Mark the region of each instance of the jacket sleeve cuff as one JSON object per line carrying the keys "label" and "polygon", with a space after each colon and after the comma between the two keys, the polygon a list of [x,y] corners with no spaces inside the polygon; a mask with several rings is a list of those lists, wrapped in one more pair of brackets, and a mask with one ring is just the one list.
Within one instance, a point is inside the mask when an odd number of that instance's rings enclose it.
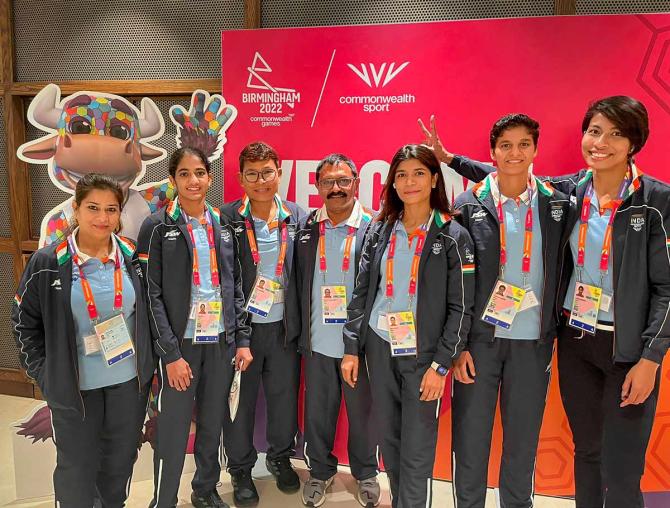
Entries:
{"label": "jacket sleeve cuff", "polygon": [[644,347],[641,357],[648,360],[652,361],[660,365],[662,364],[663,359],[665,355],[660,351],[648,347]]}
{"label": "jacket sleeve cuff", "polygon": [[239,348],[249,348],[250,346],[250,339],[248,338],[243,338],[236,341],[236,347]]}
{"label": "jacket sleeve cuff", "polygon": [[155,350],[159,357],[166,363],[171,363],[182,358],[182,356],[179,347],[174,347],[166,351],[157,341],[156,345]]}
{"label": "jacket sleeve cuff", "polygon": [[451,368],[454,360],[457,356],[453,358],[448,353],[441,351],[437,351],[433,357],[433,361],[437,363],[446,368]]}
{"label": "jacket sleeve cuff", "polygon": [[360,354],[359,345],[360,345],[359,341],[354,339],[344,338],[345,354],[354,355],[358,356]]}

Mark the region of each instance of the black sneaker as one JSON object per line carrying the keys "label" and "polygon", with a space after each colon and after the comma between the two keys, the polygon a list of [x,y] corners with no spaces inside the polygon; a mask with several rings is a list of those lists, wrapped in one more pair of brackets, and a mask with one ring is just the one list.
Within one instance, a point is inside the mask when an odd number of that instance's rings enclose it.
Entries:
{"label": "black sneaker", "polygon": [[196,508],[230,508],[228,504],[223,501],[219,495],[216,489],[212,491],[203,493],[191,492],[191,501],[192,505]]}
{"label": "black sneaker", "polygon": [[249,506],[256,505],[259,501],[259,496],[251,476],[251,470],[237,470],[230,472],[233,489],[233,493],[234,501],[236,506]]}
{"label": "black sneaker", "polygon": [[300,481],[298,476],[293,469],[288,457],[272,460],[266,458],[266,466],[275,478],[278,489],[285,493],[292,493],[297,492],[300,488]]}

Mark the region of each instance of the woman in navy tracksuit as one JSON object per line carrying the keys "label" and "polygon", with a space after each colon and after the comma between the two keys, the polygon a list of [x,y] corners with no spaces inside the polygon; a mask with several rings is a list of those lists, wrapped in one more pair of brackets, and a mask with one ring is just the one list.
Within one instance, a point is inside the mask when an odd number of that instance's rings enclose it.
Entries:
{"label": "woman in navy tracksuit", "polygon": [[[158,381],[159,387],[154,458],[154,497],[150,506],[158,508],[175,506],[195,404],[197,411],[194,451],[196,470],[192,482],[191,503],[197,508],[227,508],[216,489],[221,474],[220,453],[223,419],[228,417],[227,399],[233,376],[232,361],[241,341],[248,340],[249,328],[244,322],[245,315],[236,240],[233,229],[205,199],[212,180],[209,162],[201,151],[192,147],[183,147],[172,154],[169,165],[170,179],[177,192],[177,198],[166,207],[144,220],[138,239],[140,256],[146,275],[149,299],[148,303],[155,349],[159,357]],[[199,325],[200,308],[211,314],[212,329],[208,331]]]}
{"label": "woman in navy tracksuit", "polygon": [[[455,204],[460,213],[458,219],[473,236],[477,268],[474,319],[465,350],[455,362],[452,409],[453,491],[457,506],[464,508],[484,508],[491,440],[497,403],[499,397],[504,437],[498,494],[501,507],[530,508],[533,504],[536,453],[550,376],[550,368],[557,325],[554,311],[558,281],[561,239],[569,212],[569,198],[533,175],[531,166],[536,155],[540,124],[523,114],[509,114],[496,121],[490,132],[491,157],[496,161],[497,171],[458,197]],[[517,313],[507,297],[517,294],[523,292]],[[488,312],[491,301],[504,304],[501,314]]]}
{"label": "woman in navy tracksuit", "polygon": [[[117,182],[109,176],[88,173],[76,185],[73,207],[77,226],[62,242],[56,242],[34,253],[23,273],[12,310],[13,331],[18,344],[20,361],[29,376],[35,379],[50,409],[58,460],[53,477],[56,503],[63,507],[91,507],[97,497],[105,507],[122,507],[126,501],[134,463],[138,452],[150,381],[155,370],[142,278],[134,246],[129,240],[115,235],[119,228],[123,194]],[[116,318],[113,330],[125,333],[115,346],[108,341],[110,333],[102,329],[110,324],[110,318]]]}
{"label": "woman in navy tracksuit", "polygon": [[452,209],[447,199],[439,163],[431,151],[423,145],[405,145],[394,155],[383,191],[383,208],[376,222],[372,224],[363,251],[357,279],[344,330],[345,352],[341,367],[345,381],[353,387],[357,379],[359,354],[364,350],[373,395],[375,416],[382,426],[382,453],[391,488],[393,507],[407,508],[432,505],[432,479],[440,402],[448,370],[464,345],[470,325],[474,291],[474,258],[472,241],[467,231],[451,219]]}
{"label": "woman in navy tracksuit", "polygon": [[[670,255],[668,251],[670,224],[670,186],[644,174],[635,164],[635,156],[643,148],[649,133],[647,110],[642,103],[629,96],[612,96],[596,101],[589,106],[582,121],[582,154],[588,167],[573,175],[551,179],[553,185],[570,196],[576,205],[571,211],[561,249],[563,261],[556,309],[564,323],[559,332],[558,353],[561,394],[575,443],[576,508],[640,508],[644,505],[639,483],[644,470],[646,450],[654,420],[660,381],[660,366],[670,344]],[[440,157],[462,175],[475,180],[484,178],[491,167],[445,152],[433,128],[430,139]],[[590,320],[583,309],[592,307]]]}

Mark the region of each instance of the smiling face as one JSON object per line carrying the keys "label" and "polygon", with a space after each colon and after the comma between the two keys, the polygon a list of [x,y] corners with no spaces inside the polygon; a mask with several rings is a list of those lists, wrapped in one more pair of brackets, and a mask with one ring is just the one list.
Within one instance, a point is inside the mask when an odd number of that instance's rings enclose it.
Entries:
{"label": "smiling face", "polygon": [[103,241],[109,239],[110,235],[117,230],[120,221],[121,209],[121,205],[118,200],[116,194],[110,190],[93,189],[84,197],[79,205],[75,202],[73,205],[74,215],[79,226],[79,235],[94,241]]}
{"label": "smiling face", "polygon": [[244,165],[241,172],[238,176],[238,181],[251,201],[262,202],[268,202],[273,200],[275,195],[278,191],[281,175],[281,171],[272,159],[257,161],[244,161]]}
{"label": "smiling face", "polygon": [[324,165],[319,174],[319,179],[315,184],[319,194],[324,203],[329,214],[336,214],[346,210],[350,210],[353,206],[358,187],[358,181],[349,165],[343,162],[336,164],[328,164]]}
{"label": "smiling face", "polygon": [[526,127],[522,126],[517,126],[512,128],[504,130],[496,140],[495,148],[491,150],[491,158],[495,161],[500,175],[505,175],[514,176],[522,174],[527,174],[530,166],[537,154],[537,148],[533,140],[532,135]]}
{"label": "smiling face", "polygon": [[207,171],[206,167],[201,158],[190,153],[186,153],[179,162],[174,177],[170,176],[170,181],[176,189],[180,201],[200,202],[204,202],[208,190],[212,182],[211,176]]}
{"label": "smiling face", "polygon": [[396,192],[404,205],[412,205],[430,201],[431,190],[437,182],[437,174],[432,175],[428,167],[426,166],[417,159],[408,159],[401,162],[398,166],[394,176],[394,183]]}
{"label": "smiling face", "polygon": [[607,171],[627,168],[629,153],[631,146],[630,140],[624,136],[619,128],[601,113],[597,113],[590,121],[582,139],[582,154],[587,165],[595,171]]}

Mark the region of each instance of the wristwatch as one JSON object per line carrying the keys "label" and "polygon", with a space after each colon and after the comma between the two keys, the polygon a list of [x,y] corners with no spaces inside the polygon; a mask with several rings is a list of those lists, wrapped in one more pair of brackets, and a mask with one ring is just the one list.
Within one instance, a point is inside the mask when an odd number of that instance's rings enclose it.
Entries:
{"label": "wristwatch", "polygon": [[448,372],[448,368],[436,362],[432,362],[431,367],[434,370],[441,376],[446,376]]}

